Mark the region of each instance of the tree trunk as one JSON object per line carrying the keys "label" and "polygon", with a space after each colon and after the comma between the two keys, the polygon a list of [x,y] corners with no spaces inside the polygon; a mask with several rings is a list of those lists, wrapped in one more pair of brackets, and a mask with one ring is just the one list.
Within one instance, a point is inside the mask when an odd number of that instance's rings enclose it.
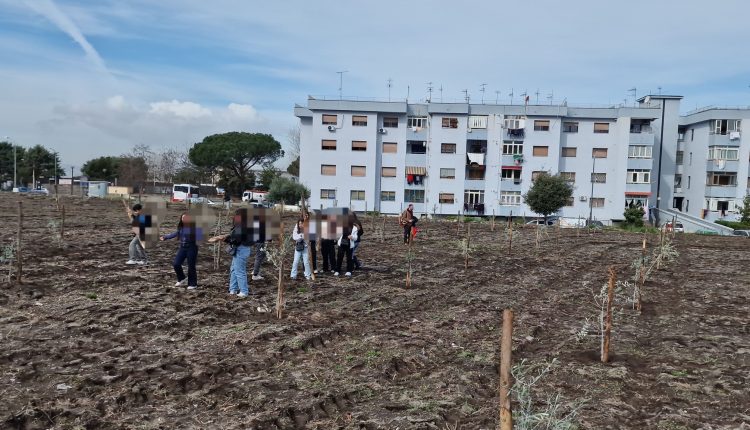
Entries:
{"label": "tree trunk", "polygon": [[601,357],[601,361],[606,364],[609,360],[610,340],[612,322],[612,303],[614,295],[614,291],[616,280],[616,274],[613,266],[609,266],[609,274],[608,289],[606,309],[605,322],[602,344]]}

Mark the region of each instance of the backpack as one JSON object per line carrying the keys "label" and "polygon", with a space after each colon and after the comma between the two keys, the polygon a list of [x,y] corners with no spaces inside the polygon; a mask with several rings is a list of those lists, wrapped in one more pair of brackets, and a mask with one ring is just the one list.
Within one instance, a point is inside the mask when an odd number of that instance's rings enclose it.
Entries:
{"label": "backpack", "polygon": [[358,236],[356,242],[360,242],[360,241],[364,234],[364,230],[361,224],[357,224],[358,232]]}

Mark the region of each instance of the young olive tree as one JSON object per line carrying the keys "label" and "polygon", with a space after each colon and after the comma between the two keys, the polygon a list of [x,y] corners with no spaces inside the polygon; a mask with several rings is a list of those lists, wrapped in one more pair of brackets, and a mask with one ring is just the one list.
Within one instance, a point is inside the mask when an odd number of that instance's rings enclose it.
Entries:
{"label": "young olive tree", "polygon": [[573,188],[565,179],[558,175],[553,175],[543,172],[537,177],[529,190],[523,197],[525,203],[535,212],[544,216],[546,226],[548,216],[563,208],[572,196],[573,192]]}

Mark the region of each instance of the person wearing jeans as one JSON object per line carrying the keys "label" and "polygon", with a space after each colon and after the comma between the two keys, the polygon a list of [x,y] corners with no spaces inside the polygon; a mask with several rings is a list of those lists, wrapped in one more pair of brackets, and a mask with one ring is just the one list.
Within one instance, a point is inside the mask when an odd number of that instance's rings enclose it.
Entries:
{"label": "person wearing jeans", "polygon": [[259,242],[255,244],[255,255],[253,271],[252,276],[252,280],[261,280],[265,279],[260,275],[260,269],[262,264],[265,260],[266,254],[266,243]]}
{"label": "person wearing jeans", "polygon": [[[179,236],[180,242],[180,246],[174,260],[173,265],[177,278],[176,287],[183,286],[187,280],[188,290],[192,290],[197,288],[197,271],[196,267],[198,250],[197,241],[201,239],[202,231],[196,227],[194,222],[187,213],[183,213],[180,218],[178,225],[177,231],[160,237],[160,241],[169,240]],[[182,265],[187,258],[188,272],[187,279],[183,270]]]}
{"label": "person wearing jeans", "polygon": [[[134,236],[129,245],[129,260],[125,263],[129,265],[140,264],[146,264],[147,260],[147,256],[140,239],[139,234],[134,232]],[[141,214],[142,208],[142,204],[135,204],[131,209],[126,207],[129,219],[130,219],[132,227],[140,227]]]}
{"label": "person wearing jeans", "polygon": [[292,237],[295,248],[294,258],[290,275],[291,279],[297,279],[298,265],[301,258],[304,268],[304,274],[306,279],[311,279],[310,264],[307,255],[308,245],[305,240],[302,228],[302,222],[300,219],[295,226]]}
{"label": "person wearing jeans", "polygon": [[248,286],[247,273],[247,263],[248,259],[252,253],[252,247],[245,245],[240,245],[236,247],[235,255],[233,257],[230,269],[230,276],[229,295],[236,295],[241,298],[247,297],[250,293]]}
{"label": "person wearing jeans", "polygon": [[352,258],[352,251],[351,246],[357,239],[357,227],[355,223],[350,232],[345,231],[343,235],[339,239],[338,243],[339,247],[339,251],[337,259],[336,271],[333,276],[339,276],[341,270],[344,257],[346,257],[347,263],[345,276],[349,277],[352,276],[353,265]]}

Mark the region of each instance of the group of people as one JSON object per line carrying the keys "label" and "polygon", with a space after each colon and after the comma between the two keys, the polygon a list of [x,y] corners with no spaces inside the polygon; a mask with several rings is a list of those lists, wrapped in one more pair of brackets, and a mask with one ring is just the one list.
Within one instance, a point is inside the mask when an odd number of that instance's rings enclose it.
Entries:
{"label": "group of people", "polygon": [[[305,231],[309,229],[310,213],[305,210],[294,226],[291,237],[294,245],[294,255],[290,275],[291,279],[297,279],[299,264],[303,265],[305,279],[312,279],[313,274],[333,272],[333,276],[339,276],[343,272],[345,277],[351,277],[353,271],[361,269],[362,265],[357,255],[364,232],[364,228],[355,213],[351,213],[349,222],[344,225],[342,234],[336,239],[320,239],[319,248],[323,261],[322,270],[318,271],[318,240],[305,240]],[[255,250],[255,260],[251,280],[262,280],[260,268],[266,257],[266,248],[268,241],[257,241],[247,226],[247,209],[241,208],[235,211],[232,228],[229,233],[208,238],[208,242],[223,241],[232,257],[229,278],[229,294],[244,297],[257,293],[249,288],[247,268],[248,261]],[[197,273],[198,243],[204,239],[204,233],[188,213],[183,213],[174,232],[159,237],[160,242],[179,238],[179,247],[173,261],[173,268],[177,277],[176,287],[186,286],[190,290],[198,288]],[[129,245],[129,259],[126,264],[147,264],[148,258],[139,235],[135,235]],[[143,208],[139,203],[126,210],[132,226],[143,225]],[[400,222],[405,219],[406,214],[410,214],[409,226],[416,222],[413,213],[413,209],[411,205],[400,218]],[[182,267],[187,260],[187,276]]]}

